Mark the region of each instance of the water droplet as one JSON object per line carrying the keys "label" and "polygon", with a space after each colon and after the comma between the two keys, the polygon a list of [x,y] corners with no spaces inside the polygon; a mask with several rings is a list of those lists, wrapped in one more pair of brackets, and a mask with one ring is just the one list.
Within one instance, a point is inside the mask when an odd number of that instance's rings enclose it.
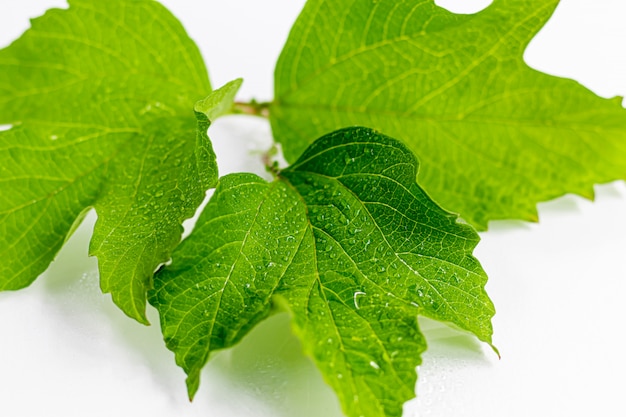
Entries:
{"label": "water droplet", "polygon": [[361,308],[360,307],[358,303],[358,297],[360,296],[364,296],[367,294],[364,292],[358,291],[353,294],[353,300],[355,307],[357,310]]}

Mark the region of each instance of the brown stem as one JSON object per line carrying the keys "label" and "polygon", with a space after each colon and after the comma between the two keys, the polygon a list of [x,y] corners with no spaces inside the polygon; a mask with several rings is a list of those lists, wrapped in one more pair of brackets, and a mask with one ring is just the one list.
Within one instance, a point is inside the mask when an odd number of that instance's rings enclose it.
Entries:
{"label": "brown stem", "polygon": [[235,102],[233,106],[233,112],[236,114],[244,114],[256,116],[265,118],[269,118],[269,110],[270,102],[258,102],[254,99],[249,102]]}

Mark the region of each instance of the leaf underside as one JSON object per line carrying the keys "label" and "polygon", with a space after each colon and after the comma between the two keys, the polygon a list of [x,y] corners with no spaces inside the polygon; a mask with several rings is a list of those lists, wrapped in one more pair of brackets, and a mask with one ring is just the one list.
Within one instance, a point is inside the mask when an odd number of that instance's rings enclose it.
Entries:
{"label": "leaf underside", "polygon": [[426,346],[416,319],[419,313],[475,333],[482,341],[491,342],[493,307],[484,290],[486,275],[471,253],[479,238],[470,226],[458,222],[458,217],[442,210],[416,185],[417,161],[403,144],[367,128],[349,128],[324,136],[307,149],[296,163],[281,172],[271,184],[252,174],[233,174],[220,179],[217,189],[201,215],[192,234],[174,251],[172,264],[157,272],[150,302],[159,310],[165,342],[187,374],[190,398],[198,388],[200,373],[211,352],[233,346],[255,325],[269,315],[273,304],[277,303],[291,312],[294,332],[337,394],[348,416],[401,416],[403,403],[414,396],[415,369]]}
{"label": "leaf underside", "polygon": [[559,0],[494,0],[491,6],[474,15],[456,15],[436,6],[432,0],[353,0],[347,1],[309,0],[293,28],[278,62],[275,75],[275,100],[270,113],[274,135],[282,144],[288,160],[293,160],[318,136],[342,127],[356,125],[370,126],[404,141],[421,160],[420,183],[440,205],[456,212],[479,229],[486,229],[488,220],[511,219],[537,220],[536,204],[571,192],[593,198],[593,184],[626,178],[626,114],[619,98],[608,100],[600,98],[573,81],[543,74],[528,67],[522,57],[527,44],[550,17]]}
{"label": "leaf underside", "polygon": [[[0,132],[0,257],[0,290],[13,290],[25,287],[46,269],[86,210],[94,206],[98,216],[89,252],[98,257],[102,290],[112,294],[113,299],[127,315],[145,323],[146,296],[155,267],[167,260],[180,239],[183,220],[192,216],[209,188],[218,181],[215,156],[207,136],[208,116],[201,111],[193,113],[193,104],[211,91],[206,69],[199,52],[178,21],[157,2],[146,0],[114,0],[103,2],[72,0],[68,10],[53,9],[32,22],[32,27],[10,46],[0,51],[0,124],[13,125],[10,130]],[[233,94],[214,93],[228,102]]]}

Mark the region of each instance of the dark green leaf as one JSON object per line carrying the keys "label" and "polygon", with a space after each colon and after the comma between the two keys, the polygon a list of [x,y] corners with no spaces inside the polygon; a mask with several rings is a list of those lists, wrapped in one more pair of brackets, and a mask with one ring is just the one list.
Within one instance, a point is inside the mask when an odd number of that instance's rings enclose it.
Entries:
{"label": "dark green leaf", "polygon": [[414,396],[415,369],[426,346],[416,319],[420,313],[475,333],[482,341],[491,342],[493,307],[484,290],[486,275],[471,253],[479,238],[470,226],[458,222],[458,217],[442,210],[416,185],[417,163],[410,151],[397,141],[365,128],[348,128],[328,135],[313,144],[294,165],[282,171],[271,184],[251,174],[237,174],[223,177],[189,238],[173,253],[173,263],[157,273],[150,301],[160,312],[162,329],[168,348],[175,352],[177,363],[187,372],[190,397],[198,388],[200,371],[213,351],[232,346],[277,305],[286,308],[293,317],[293,329],[319,368],[327,382],[335,389],[348,416],[401,416],[403,403]]}

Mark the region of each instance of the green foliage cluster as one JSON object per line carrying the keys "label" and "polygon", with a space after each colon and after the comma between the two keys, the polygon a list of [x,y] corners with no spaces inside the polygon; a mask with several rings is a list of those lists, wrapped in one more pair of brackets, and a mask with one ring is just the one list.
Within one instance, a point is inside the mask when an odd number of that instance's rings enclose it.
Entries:
{"label": "green foliage cluster", "polygon": [[[201,369],[214,351],[230,347],[275,310],[289,311],[296,336],[337,394],[348,417],[401,416],[403,403],[414,396],[416,371],[427,345],[416,320],[419,314],[459,327],[491,345],[493,306],[484,290],[486,275],[472,253],[481,230],[493,219],[536,219],[536,203],[571,192],[592,197],[593,184],[626,178],[626,114],[618,100],[603,100],[574,82],[533,71],[521,60],[525,46],[552,14],[558,0],[495,0],[490,7],[475,15],[456,15],[436,6],[432,0],[309,0],[293,28],[275,69],[275,100],[266,107],[276,141],[280,142],[291,165],[285,168],[269,167],[276,177],[270,183],[247,172],[220,177],[207,129],[218,116],[239,112],[234,103],[241,79],[213,91],[200,52],[174,16],[153,0],[71,1],[68,10],[50,10],[10,46],[0,51],[0,123],[13,126],[0,134],[0,290],[15,290],[28,286],[46,269],[88,209],[94,208],[98,216],[89,252],[98,258],[101,287],[128,316],[146,324],[146,301],[158,310],[165,342],[186,374],[190,398],[198,389]],[[181,243],[182,221],[193,216],[208,190],[216,188],[190,236]]]}

